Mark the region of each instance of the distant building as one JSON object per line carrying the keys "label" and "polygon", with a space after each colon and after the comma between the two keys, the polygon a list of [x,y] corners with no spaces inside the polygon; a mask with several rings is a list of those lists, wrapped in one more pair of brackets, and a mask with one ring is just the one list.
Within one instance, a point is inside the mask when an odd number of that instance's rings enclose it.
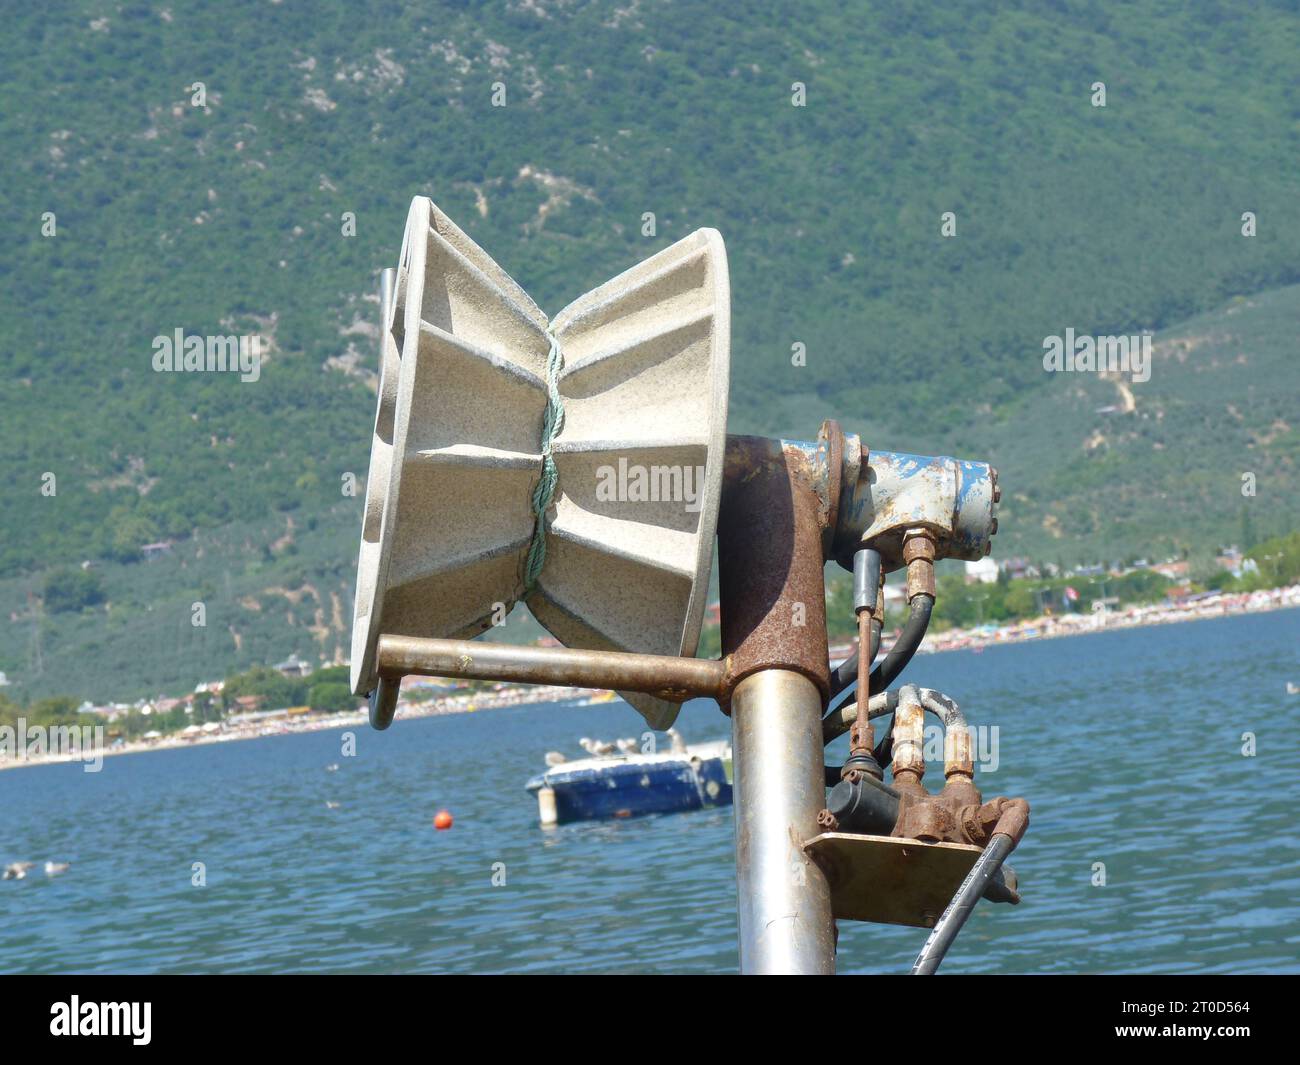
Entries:
{"label": "distant building", "polygon": [[171,553],[173,545],[171,541],[162,541],[160,542],[142,545],[140,549],[142,556],[147,560],[153,560]]}
{"label": "distant building", "polygon": [[1022,557],[1013,557],[1002,560],[998,565],[999,570],[1007,575],[1011,579],[1037,579],[1041,576],[1039,569],[1028,560]]}
{"label": "distant building", "polygon": [[300,660],[296,654],[291,654],[288,659],[275,665],[275,669],[287,677],[300,677],[305,676],[312,672],[312,667],[310,663]]}
{"label": "distant building", "polygon": [[1149,567],[1154,571],[1172,580],[1178,580],[1186,577],[1189,571],[1189,564],[1185,559],[1160,563]]}
{"label": "distant building", "polygon": [[1222,569],[1227,571],[1235,578],[1239,578],[1246,572],[1251,572],[1257,569],[1252,560],[1244,559],[1241,552],[1236,546],[1233,545],[1222,549],[1215,559],[1216,564]]}
{"label": "distant building", "polygon": [[999,566],[996,560],[990,557],[985,557],[977,561],[966,561],[965,566],[965,584],[983,583],[988,584],[996,583],[999,572]]}

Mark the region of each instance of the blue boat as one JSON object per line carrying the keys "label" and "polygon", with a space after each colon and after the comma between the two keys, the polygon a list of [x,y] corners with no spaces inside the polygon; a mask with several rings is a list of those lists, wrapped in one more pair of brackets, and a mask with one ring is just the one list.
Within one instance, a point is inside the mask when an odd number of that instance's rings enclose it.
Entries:
{"label": "blue boat", "polygon": [[560,761],[545,772],[527,782],[526,789],[537,797],[540,822],[545,826],[581,820],[622,818],[731,805],[732,801],[732,764],[730,743],[724,740],[705,744],[685,746],[667,753],[643,754],[630,751],[604,753],[576,761]]}

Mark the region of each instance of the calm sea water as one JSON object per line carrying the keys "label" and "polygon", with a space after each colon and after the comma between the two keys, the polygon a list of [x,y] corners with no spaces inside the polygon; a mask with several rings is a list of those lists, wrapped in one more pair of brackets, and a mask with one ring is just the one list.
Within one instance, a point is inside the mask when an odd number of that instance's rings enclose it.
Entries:
{"label": "calm sea water", "polygon": [[[736,969],[733,833],[731,809],[539,830],[524,784],[550,748],[575,752],[578,736],[638,735],[639,718],[622,703],[597,707],[539,706],[398,722],[384,735],[358,728],[356,758],[340,758],[340,731],[110,758],[97,776],[70,765],[0,773],[0,858],[72,861],[68,874],[0,883],[0,972],[143,971],[727,972]],[[1300,610],[919,658],[907,678],[952,693],[974,723],[1000,726],[1000,767],[978,781],[986,794],[1024,794],[1033,806],[1031,831],[1013,858],[1026,900],[1017,908],[981,904],[944,964],[945,972],[1300,972],[1300,844],[1297,831],[1300,697],[1286,695],[1286,681],[1300,681]],[[842,924],[840,972],[905,972],[925,936],[924,930]],[[726,735],[726,723],[713,706],[688,705],[682,729],[693,742]],[[457,817],[452,831],[434,832],[431,817],[444,806]],[[190,886],[194,862],[205,863],[207,887]],[[1257,756],[1242,757],[1242,733],[1256,735]],[[505,886],[493,886],[494,864],[504,863]],[[1097,862],[1105,864],[1106,886],[1093,886]]]}

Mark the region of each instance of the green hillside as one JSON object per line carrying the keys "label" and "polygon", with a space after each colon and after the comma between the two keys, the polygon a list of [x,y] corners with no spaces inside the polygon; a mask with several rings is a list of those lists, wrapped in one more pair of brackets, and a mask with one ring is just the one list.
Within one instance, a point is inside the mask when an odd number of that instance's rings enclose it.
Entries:
{"label": "green hillside", "polygon": [[1238,299],[1154,336],[1150,381],[1126,383],[1085,374],[1057,374],[1047,392],[1015,408],[1014,416],[970,435],[971,444],[999,465],[1005,485],[997,548],[1000,555],[1017,553],[1048,560],[1105,562],[1138,556],[1203,555],[1216,545],[1234,542],[1244,547],[1300,526],[1296,489],[1300,473],[1300,285]]}
{"label": "green hillside", "polygon": [[[334,593],[347,619],[359,504],[339,490],[345,473],[364,475],[373,399],[375,273],[394,261],[410,197],[432,197],[550,310],[703,224],[727,238],[733,285],[732,429],[808,436],[830,415],[877,447],[958,451],[997,462],[1008,490],[999,548],[1074,561],[1165,544],[1203,550],[1213,538],[1240,539],[1242,470],[1260,474],[1252,510],[1259,537],[1296,525],[1297,508],[1279,486],[1296,472],[1296,283],[1300,281],[1300,90],[1294,77],[1300,22],[1290,5],[1059,3],[944,9],[922,4],[591,3],[532,0],[492,5],[56,2],[10,11],[0,57],[0,459],[9,487],[0,521],[0,667],[36,691],[186,682],[289,652],[334,653]],[[1042,372],[1042,338],[1069,328],[1100,335],[1149,328],[1186,342],[1161,354],[1131,413],[1095,415],[1116,400],[1113,382]],[[152,338],[179,328],[194,335],[260,333],[271,346],[259,380],[152,372]],[[52,615],[38,602],[49,569],[98,560],[106,599],[84,616]],[[213,591],[206,634],[186,632],[191,587]],[[175,539],[171,558],[137,562],[140,544]],[[1240,235],[1244,211],[1258,216],[1258,236]],[[1091,106],[1093,82],[1106,82],[1107,106]],[[939,235],[944,211],[956,213],[956,236]],[[791,106],[793,82],[806,85],[806,107]],[[806,344],[807,366],[791,365],[793,343]],[[494,83],[505,85],[506,107],[491,107]],[[56,474],[57,495],[42,494],[43,474]]]}
{"label": "green hillside", "polygon": [[[274,664],[293,654],[314,664],[345,659],[349,647],[358,524],[357,503],[339,503],[306,517],[300,513],[199,532],[156,560],[137,563],[101,562],[88,571],[99,592],[92,603],[69,609],[47,593],[51,572],[0,580],[0,615],[6,636],[0,647],[0,668],[14,684],[11,693],[23,698],[61,694],[104,701],[185,692],[199,682],[217,680],[257,665]],[[543,630],[522,608],[493,637],[511,642],[532,642]]]}

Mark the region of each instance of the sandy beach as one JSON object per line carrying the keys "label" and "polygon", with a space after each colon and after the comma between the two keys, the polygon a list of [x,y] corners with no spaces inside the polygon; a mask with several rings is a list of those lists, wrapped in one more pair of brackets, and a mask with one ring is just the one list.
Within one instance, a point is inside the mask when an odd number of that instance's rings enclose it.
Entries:
{"label": "sandy beach", "polygon": [[[959,650],[982,650],[988,646],[1083,635],[1121,628],[1170,624],[1300,607],[1300,584],[1270,590],[1210,596],[1185,605],[1155,604],[1102,613],[1049,615],[998,626],[990,625],[928,634],[917,653],[928,654]],[[222,723],[218,731],[184,734],[176,733],[153,739],[115,742],[94,753],[105,757],[367,725],[368,714],[364,708],[353,711],[266,720],[243,724]],[[511,706],[584,700],[592,702],[612,701],[609,693],[553,686],[504,686],[493,691],[463,692],[443,697],[398,700],[398,716],[412,718],[477,712]],[[86,761],[83,756],[56,754],[13,755],[0,750],[0,770],[53,763]],[[832,663],[849,653],[848,645],[831,648]]]}
{"label": "sandy beach", "polygon": [[[368,726],[368,711],[364,708],[330,714],[316,714],[245,724],[222,723],[219,731],[186,735],[174,733],[153,739],[140,739],[106,744],[96,755],[106,757],[335,729]],[[600,695],[586,690],[551,686],[529,686],[480,692],[466,692],[442,699],[402,700],[397,704],[399,717],[416,718],[474,712],[518,705],[584,700]],[[83,756],[49,753],[14,756],[0,749],[0,770],[50,764],[87,761]]]}

